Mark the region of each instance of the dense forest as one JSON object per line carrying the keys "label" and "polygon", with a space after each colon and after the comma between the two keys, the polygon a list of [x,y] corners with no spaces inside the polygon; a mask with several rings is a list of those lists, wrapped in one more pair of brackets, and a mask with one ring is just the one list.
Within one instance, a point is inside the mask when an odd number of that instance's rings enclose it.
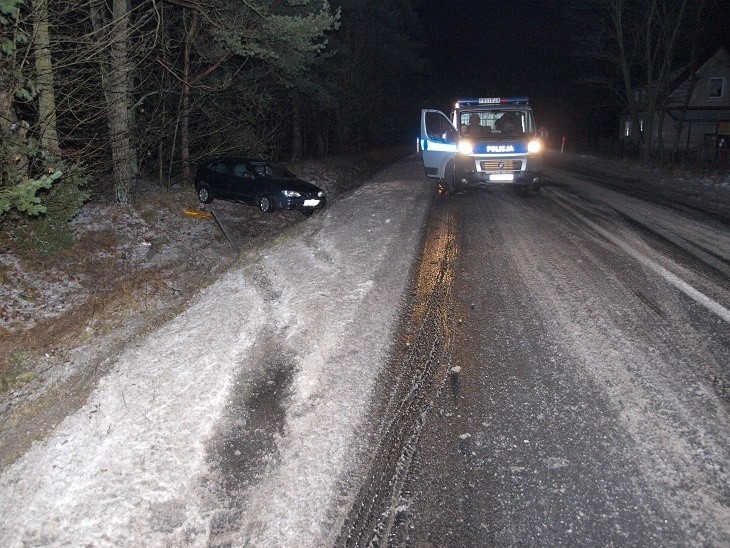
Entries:
{"label": "dense forest", "polygon": [[324,0],[0,0],[0,154],[3,160],[0,176],[0,223],[42,214],[52,231],[65,223],[91,194],[126,204],[133,202],[137,182],[143,177],[164,185],[189,182],[201,157],[219,154],[261,154],[288,161],[347,152],[347,148],[386,145],[413,124],[413,98],[405,91],[425,73],[426,63],[422,58],[417,14],[409,0],[339,0],[336,5]]}
{"label": "dense forest", "polygon": [[[728,38],[726,0],[597,0],[593,2],[549,0],[475,2],[430,0],[0,0],[0,228],[21,226],[31,221],[59,232],[90,196],[131,205],[140,181],[153,181],[162,187],[189,183],[202,157],[226,154],[263,155],[288,162],[413,141],[419,107],[445,107],[457,96],[528,95],[553,136],[613,138],[619,112],[629,112],[637,128],[640,112],[648,119],[665,104],[678,76],[696,68]],[[637,144],[647,159],[654,148],[651,131],[644,131]]]}

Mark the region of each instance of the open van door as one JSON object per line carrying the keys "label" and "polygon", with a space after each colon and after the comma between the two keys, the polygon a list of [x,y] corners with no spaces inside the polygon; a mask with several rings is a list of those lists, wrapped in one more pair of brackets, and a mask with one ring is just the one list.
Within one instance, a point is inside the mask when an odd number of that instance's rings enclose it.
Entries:
{"label": "open van door", "polygon": [[458,146],[458,132],[447,117],[440,111],[428,109],[422,109],[421,114],[421,130],[420,147],[425,171],[427,176],[441,179],[445,179],[445,171],[447,163],[455,156]]}

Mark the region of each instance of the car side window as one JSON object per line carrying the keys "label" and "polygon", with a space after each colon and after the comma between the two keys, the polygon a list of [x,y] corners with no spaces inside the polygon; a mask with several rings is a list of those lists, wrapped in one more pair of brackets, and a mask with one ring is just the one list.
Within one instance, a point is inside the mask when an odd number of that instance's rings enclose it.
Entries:
{"label": "car side window", "polygon": [[210,166],[210,170],[217,173],[226,174],[230,174],[229,166],[224,162],[223,161],[219,161],[214,163]]}
{"label": "car side window", "polygon": [[233,175],[237,177],[243,178],[248,172],[248,165],[245,163],[238,163],[234,165],[233,171]]}

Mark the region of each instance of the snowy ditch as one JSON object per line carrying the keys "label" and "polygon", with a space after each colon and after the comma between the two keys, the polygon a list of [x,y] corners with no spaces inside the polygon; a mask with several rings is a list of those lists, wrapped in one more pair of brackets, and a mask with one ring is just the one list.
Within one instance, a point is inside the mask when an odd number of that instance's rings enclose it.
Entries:
{"label": "snowy ditch", "polygon": [[[276,546],[331,544],[347,509],[337,497],[338,487],[368,442],[353,435],[364,420],[373,385],[389,353],[392,331],[396,326],[432,191],[410,159],[390,168],[361,189],[282,238],[202,292],[187,310],[123,353],[84,405],[0,475],[0,537],[4,546],[45,545],[88,545],[105,546],[242,544]],[[273,397],[270,420],[251,406]],[[231,479],[236,459],[251,457],[240,477]],[[256,447],[249,454],[235,434],[249,435]],[[274,433],[267,437],[257,425],[273,421]]]}

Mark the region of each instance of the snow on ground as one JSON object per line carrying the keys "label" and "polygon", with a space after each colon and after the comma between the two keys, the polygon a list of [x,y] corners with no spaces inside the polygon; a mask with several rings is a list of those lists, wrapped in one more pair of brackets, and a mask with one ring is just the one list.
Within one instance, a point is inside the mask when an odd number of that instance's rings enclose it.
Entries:
{"label": "snow on ground", "polygon": [[[66,418],[44,441],[38,443],[0,475],[0,542],[3,546],[52,545],[136,546],[141,545],[207,545],[217,519],[233,506],[244,511],[226,539],[235,545],[288,546],[331,544],[347,505],[337,498],[338,489],[366,442],[353,434],[364,421],[371,390],[387,354],[433,187],[424,178],[414,156],[307,221],[287,228],[269,247],[245,255],[245,262],[199,294],[185,311],[124,352],[81,409]],[[240,380],[264,375],[271,362],[281,359],[291,363],[293,377],[284,404],[285,417],[271,459],[265,460],[256,481],[232,501],[221,495],[220,464],[209,448],[242,388]],[[657,182],[727,203],[730,175],[720,174],[698,181],[675,179]],[[134,236],[140,254],[146,254],[149,241],[141,231]],[[672,220],[670,215],[654,218],[653,223],[668,230]],[[632,217],[640,214],[630,198],[622,206]]]}
{"label": "snow on ground", "polygon": [[[288,227],[307,221],[298,211],[281,211],[266,215],[255,207],[221,201],[202,207],[192,187],[162,188],[154,181],[141,181],[133,207],[90,202],[70,224],[77,240],[70,249],[47,256],[10,244],[0,252],[0,444],[0,467],[7,465],[52,426],[56,425],[78,401],[85,401],[87,387],[92,387],[116,358],[120,348],[188,305],[200,288],[214,280],[234,264],[237,255],[232,246],[244,252],[259,247]],[[305,179],[323,188],[331,205],[365,181],[377,170],[403,156],[403,150],[387,149],[354,156],[336,157],[289,166]],[[0,232],[0,247],[10,235]],[[229,241],[217,223],[225,226]]]}
{"label": "snow on ground", "polygon": [[258,375],[265,366],[252,351],[259,341],[274,341],[282,347],[271,351],[293,356],[294,374],[282,432],[276,443],[276,452],[246,496],[246,512],[232,540],[237,544],[264,546],[322,545],[332,541],[332,524],[340,520],[343,509],[335,494],[362,442],[353,434],[364,420],[373,383],[386,358],[409,277],[409,268],[418,251],[421,229],[433,189],[413,166],[413,157],[311,219],[288,230],[270,246],[246,257],[246,264],[232,270],[200,294],[187,310],[123,353],[80,410],[66,418],[44,441],[38,443],[0,475],[0,538],[4,546],[49,545],[141,546],[206,545],[221,503],[216,482],[216,465],[207,448],[229,403],[237,397],[237,379]]}
{"label": "snow on ground", "polygon": [[[560,176],[562,180],[570,183],[581,189],[581,193],[600,203],[606,204],[630,218],[660,234],[677,245],[702,256],[703,261],[714,265],[721,271],[726,268],[712,255],[717,254],[726,260],[730,255],[730,239],[727,232],[727,226],[719,221],[707,221],[701,222],[688,216],[677,208],[659,204],[647,204],[646,200],[600,186],[584,182],[578,175],[574,177],[561,172]],[[686,191],[691,191],[696,195],[707,195],[709,204],[714,206],[723,202],[730,207],[730,175],[726,175],[727,182],[718,182],[719,177],[701,180],[692,185],[685,184]],[[550,189],[553,193],[564,194],[560,190]],[[548,175],[554,171],[548,168]],[[661,186],[663,182],[659,181],[657,185]]]}
{"label": "snow on ground", "polygon": [[730,166],[712,169],[708,166],[700,167],[691,164],[687,167],[659,167],[651,165],[639,166],[634,161],[613,157],[604,157],[589,155],[564,155],[552,152],[551,157],[560,164],[562,156],[567,158],[571,166],[606,173],[629,180],[640,190],[652,189],[675,196],[676,200],[708,210],[727,218],[730,214]]}
{"label": "snow on ground", "polygon": [[[208,253],[203,243],[212,241],[218,229],[210,220],[195,219],[184,214],[184,210],[198,210],[197,200],[193,190],[166,192],[155,186],[147,193],[142,195],[141,204],[134,207],[96,203],[88,203],[69,224],[78,244],[67,252],[54,257],[56,265],[50,265],[50,258],[34,263],[11,252],[0,253],[0,272],[7,281],[0,288],[0,331],[19,333],[46,320],[57,319],[94,295],[111,290],[115,278],[128,276],[146,269],[156,268],[161,271],[191,252],[192,244],[200,243],[197,254]],[[226,213],[242,208],[237,204],[221,204]]]}

